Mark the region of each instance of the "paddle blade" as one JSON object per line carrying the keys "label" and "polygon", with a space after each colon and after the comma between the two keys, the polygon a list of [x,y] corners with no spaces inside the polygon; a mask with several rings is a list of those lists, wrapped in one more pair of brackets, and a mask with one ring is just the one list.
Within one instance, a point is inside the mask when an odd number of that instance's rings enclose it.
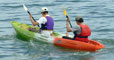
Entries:
{"label": "paddle blade", "polygon": [[64,15],[67,16],[67,13],[64,7],[63,6]]}
{"label": "paddle blade", "polygon": [[24,10],[27,11],[28,11],[27,7],[23,4]]}

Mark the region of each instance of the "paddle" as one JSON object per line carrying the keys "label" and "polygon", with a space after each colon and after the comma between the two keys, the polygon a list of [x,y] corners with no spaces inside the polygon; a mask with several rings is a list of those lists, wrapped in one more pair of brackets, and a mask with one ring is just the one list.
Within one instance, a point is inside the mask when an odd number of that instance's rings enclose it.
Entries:
{"label": "paddle", "polygon": [[[66,11],[64,7],[63,8],[64,14],[66,17],[67,19],[68,17],[68,16]],[[70,26],[72,29],[72,26],[70,20],[69,21]]]}
{"label": "paddle", "polygon": [[[26,4],[23,4],[24,10],[30,15],[31,14],[25,5]],[[36,21],[32,16],[32,18],[36,23]],[[39,25],[38,26],[39,28]]]}

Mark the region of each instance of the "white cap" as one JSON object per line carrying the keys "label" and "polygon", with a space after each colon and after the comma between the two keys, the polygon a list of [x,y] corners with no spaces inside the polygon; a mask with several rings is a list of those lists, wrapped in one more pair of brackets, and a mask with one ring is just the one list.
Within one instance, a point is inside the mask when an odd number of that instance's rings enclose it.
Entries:
{"label": "white cap", "polygon": [[40,12],[44,12],[49,10],[48,9],[47,7],[42,7],[41,9],[42,11]]}

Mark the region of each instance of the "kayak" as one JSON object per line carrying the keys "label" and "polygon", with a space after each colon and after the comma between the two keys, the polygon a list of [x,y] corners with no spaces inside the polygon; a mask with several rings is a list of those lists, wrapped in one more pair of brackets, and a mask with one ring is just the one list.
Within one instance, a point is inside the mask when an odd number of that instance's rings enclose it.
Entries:
{"label": "kayak", "polygon": [[[25,24],[14,21],[12,21],[10,22],[12,26],[15,30],[17,34],[18,35],[26,40],[28,40],[35,39],[40,40],[45,42],[52,38],[53,37],[49,37],[39,33],[33,32],[28,30],[28,28],[31,28],[33,26]],[[66,35],[65,34],[57,33],[58,32],[53,32],[53,35],[57,37],[61,37]],[[35,29],[40,29],[40,27],[35,27]],[[49,38],[49,39],[48,40],[48,38]],[[49,43],[49,42],[48,41],[48,43]]]}
{"label": "kayak", "polygon": [[[88,43],[74,40],[66,39],[65,39],[61,37],[66,35],[64,34],[62,34],[57,32],[53,32],[53,35],[56,37],[48,36],[47,36],[43,34],[35,32],[30,31],[27,29],[33,27],[30,25],[25,24],[14,21],[11,21],[11,24],[19,36],[24,38],[28,40],[35,39],[42,42],[49,43],[62,47],[67,48],[78,50],[87,51],[94,51],[104,48],[104,45],[99,42],[98,42],[94,40],[89,39],[89,42]],[[35,29],[40,29],[40,27],[35,27]],[[70,37],[72,37],[71,35]]]}
{"label": "kayak", "polygon": [[104,45],[94,40],[89,39],[89,42],[88,43],[84,42],[71,40],[62,38],[55,38],[54,43],[54,44],[62,47],[69,48],[77,50],[86,51],[94,51],[104,48]]}

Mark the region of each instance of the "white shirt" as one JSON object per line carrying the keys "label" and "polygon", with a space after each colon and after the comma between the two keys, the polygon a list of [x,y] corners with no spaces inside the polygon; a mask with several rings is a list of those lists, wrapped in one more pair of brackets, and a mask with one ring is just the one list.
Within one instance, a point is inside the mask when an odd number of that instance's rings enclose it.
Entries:
{"label": "white shirt", "polygon": [[[47,21],[46,17],[42,17],[38,20],[36,21],[40,24],[45,24]],[[45,16],[50,16],[48,15],[47,15]]]}

